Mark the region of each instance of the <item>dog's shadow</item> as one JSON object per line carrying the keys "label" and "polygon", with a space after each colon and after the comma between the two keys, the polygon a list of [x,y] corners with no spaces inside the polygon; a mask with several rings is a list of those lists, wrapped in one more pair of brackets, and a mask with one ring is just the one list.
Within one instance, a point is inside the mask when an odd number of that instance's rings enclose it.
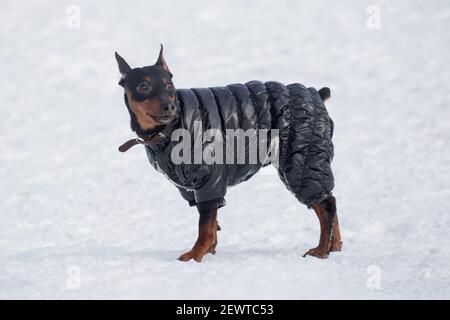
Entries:
{"label": "dog's shadow", "polygon": [[[208,254],[205,256],[204,261],[231,261],[264,258],[262,259],[275,258],[295,258],[302,257],[302,251],[298,248],[260,248],[240,249],[232,247],[224,247],[218,249],[217,253],[212,255]],[[168,250],[143,250],[139,252],[135,251],[130,254],[145,258],[151,258],[159,260],[162,262],[178,262],[177,259],[180,255],[188,251],[187,247],[186,249]]]}
{"label": "dog's shadow", "polygon": [[[188,248],[170,249],[165,250],[157,249],[134,249],[124,246],[100,246],[87,246],[82,249],[78,248],[59,246],[52,247],[38,248],[14,254],[4,257],[6,260],[28,262],[34,260],[65,260],[75,264],[77,260],[83,261],[85,259],[101,259],[106,261],[110,260],[122,261],[139,259],[140,260],[151,259],[166,263],[177,262],[177,258],[188,250]],[[257,258],[261,257],[266,258],[272,257],[276,258],[283,257],[299,256],[300,252],[298,248],[260,248],[240,249],[233,246],[220,248],[215,255],[208,254],[206,260],[216,259],[222,261],[226,261],[245,260],[249,258]]]}

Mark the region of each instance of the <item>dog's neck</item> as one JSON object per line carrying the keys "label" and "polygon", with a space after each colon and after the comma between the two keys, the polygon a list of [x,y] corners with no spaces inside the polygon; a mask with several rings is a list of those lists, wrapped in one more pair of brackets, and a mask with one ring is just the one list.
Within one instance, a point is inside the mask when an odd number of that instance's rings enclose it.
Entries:
{"label": "dog's neck", "polygon": [[142,135],[138,134],[138,138],[131,139],[122,144],[119,148],[119,152],[125,152],[135,145],[140,144],[144,145],[154,150],[160,150],[164,148],[171,139],[171,134],[175,126],[178,121],[175,121],[165,126],[160,130],[156,130],[150,134]]}
{"label": "dog's neck", "polygon": [[137,124],[137,128],[132,128],[132,129],[136,134],[138,137],[144,140],[149,140],[156,136],[160,133],[164,131],[164,129],[168,126],[170,126],[170,124],[164,125],[160,125],[156,127],[151,129],[143,130],[140,128],[139,124]]}

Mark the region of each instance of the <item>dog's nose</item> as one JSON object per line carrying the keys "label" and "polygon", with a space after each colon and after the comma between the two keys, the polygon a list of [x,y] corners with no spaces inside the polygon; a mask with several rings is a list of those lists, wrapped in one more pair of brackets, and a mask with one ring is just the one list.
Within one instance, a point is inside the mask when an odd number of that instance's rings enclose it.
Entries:
{"label": "dog's nose", "polygon": [[175,105],[172,103],[170,103],[166,105],[165,104],[164,111],[173,111],[175,109]]}

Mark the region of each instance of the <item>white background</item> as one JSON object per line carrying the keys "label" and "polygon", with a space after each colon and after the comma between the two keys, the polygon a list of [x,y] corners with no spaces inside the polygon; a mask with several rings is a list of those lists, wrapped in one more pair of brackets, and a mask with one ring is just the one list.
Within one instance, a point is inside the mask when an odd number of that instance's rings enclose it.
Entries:
{"label": "white background", "polygon": [[[449,77],[450,9],[448,1],[149,1],[1,1],[0,23],[0,298],[254,298],[450,298],[450,203],[450,144]],[[177,262],[176,258],[195,243],[198,213],[184,202],[170,182],[151,168],[141,145],[122,155],[116,147],[132,137],[113,51],[117,50],[133,67],[155,63],[161,41],[165,46],[165,54],[178,88],[222,85],[253,80],[275,80],[285,83],[299,82],[314,87],[330,86],[333,96],[327,107],[335,123],[335,190],[345,249],[326,260],[301,257],[304,252],[318,243],[319,226],[313,213],[295,200],[271,169],[266,169],[251,180],[227,191],[227,206],[219,211],[221,229],[216,256],[207,256],[202,264]],[[368,29],[366,8],[375,3],[381,10],[381,30]],[[73,3],[81,9],[81,29],[69,29],[67,8]],[[374,275],[380,288],[375,291],[367,268],[382,272]]]}

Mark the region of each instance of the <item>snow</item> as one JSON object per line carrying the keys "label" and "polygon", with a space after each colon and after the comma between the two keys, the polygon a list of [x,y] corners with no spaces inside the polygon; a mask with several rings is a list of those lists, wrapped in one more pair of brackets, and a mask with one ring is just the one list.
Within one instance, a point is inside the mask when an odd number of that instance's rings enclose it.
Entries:
{"label": "snow", "polygon": [[[450,298],[450,218],[450,100],[449,79],[450,9],[447,1],[277,1],[175,1],[100,2],[78,1],[2,1],[0,27],[0,99],[0,299],[27,298],[80,299],[84,298],[251,299],[349,299]],[[208,255],[202,264],[177,262],[176,258],[195,243],[198,214],[184,202],[170,182],[150,167],[142,146],[120,155],[116,147],[132,136],[113,53],[117,50],[133,67],[155,63],[161,41],[165,46],[165,55],[179,88],[222,85],[256,79],[332,87],[332,98],[327,106],[335,124],[335,188],[345,251],[332,254],[328,260],[301,257],[303,253],[318,243],[319,227],[314,214],[296,201],[280,182],[273,169],[265,169],[249,181],[227,191],[227,206],[219,211],[219,243],[216,256]],[[67,8],[74,3],[81,11],[81,29],[69,29]],[[366,25],[370,4],[380,8],[381,29],[369,29]]]}

